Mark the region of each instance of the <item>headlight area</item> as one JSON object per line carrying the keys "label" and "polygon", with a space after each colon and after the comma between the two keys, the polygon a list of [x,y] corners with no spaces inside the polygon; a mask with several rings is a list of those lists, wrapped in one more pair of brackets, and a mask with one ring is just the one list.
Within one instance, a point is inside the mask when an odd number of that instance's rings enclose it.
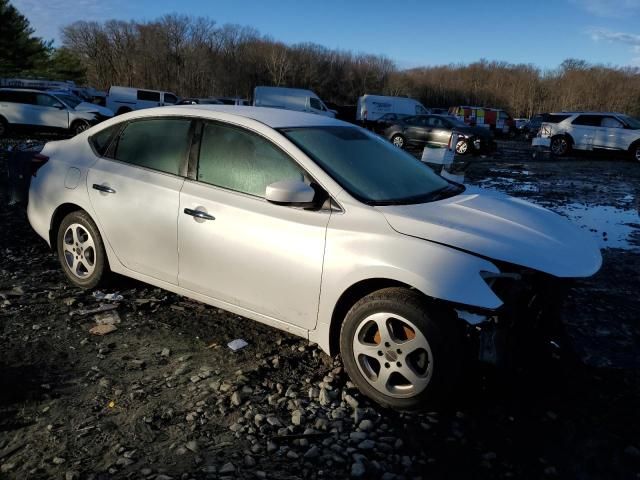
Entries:
{"label": "headlight area", "polygon": [[487,311],[457,307],[456,311],[459,319],[464,323],[467,333],[467,339],[472,343],[471,348],[476,352],[478,360],[501,367],[510,367],[530,359],[544,351],[552,351],[560,347],[563,342],[563,329],[561,319],[561,308],[569,287],[570,281],[532,270],[519,268],[512,265],[500,265],[500,273],[484,272],[479,273],[492,290],[504,303],[500,308],[494,311]]}

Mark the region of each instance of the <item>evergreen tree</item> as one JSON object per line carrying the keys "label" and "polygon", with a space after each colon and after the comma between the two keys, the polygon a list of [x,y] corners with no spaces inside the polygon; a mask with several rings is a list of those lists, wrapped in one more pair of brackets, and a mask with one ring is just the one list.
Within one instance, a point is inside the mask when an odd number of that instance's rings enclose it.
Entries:
{"label": "evergreen tree", "polygon": [[29,21],[7,0],[0,0],[0,77],[20,75],[41,67],[46,63],[51,50],[51,44],[44,42],[41,38],[33,36],[34,31],[30,26]]}

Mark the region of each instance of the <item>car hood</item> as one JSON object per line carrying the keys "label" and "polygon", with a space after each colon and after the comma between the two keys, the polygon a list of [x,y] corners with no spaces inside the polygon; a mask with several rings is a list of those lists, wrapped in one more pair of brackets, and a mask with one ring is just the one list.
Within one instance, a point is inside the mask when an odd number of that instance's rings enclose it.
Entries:
{"label": "car hood", "polygon": [[507,262],[560,277],[587,277],[598,271],[602,262],[600,250],[590,236],[559,215],[528,202],[501,194],[471,187],[462,194],[446,199],[425,204],[384,206],[377,207],[383,214],[392,228],[400,233],[443,244],[494,260]]}
{"label": "car hood", "polygon": [[103,116],[107,117],[111,117],[114,115],[112,111],[105,107],[87,102],[82,102],[75,107],[75,110],[81,112],[86,112],[97,113]]}

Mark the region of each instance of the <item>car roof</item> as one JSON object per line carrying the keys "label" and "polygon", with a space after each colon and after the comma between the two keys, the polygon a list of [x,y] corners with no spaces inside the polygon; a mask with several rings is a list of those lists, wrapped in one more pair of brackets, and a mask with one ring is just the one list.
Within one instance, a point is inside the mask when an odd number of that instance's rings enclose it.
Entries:
{"label": "car roof", "polygon": [[51,92],[44,90],[35,89],[23,88],[2,87],[1,87],[0,90],[5,91],[29,92],[34,93],[51,93]]}
{"label": "car roof", "polygon": [[309,113],[276,108],[245,106],[200,104],[198,105],[185,105],[169,106],[147,109],[137,111],[136,117],[155,116],[164,113],[172,115],[181,114],[190,114],[213,119],[217,118],[215,113],[222,113],[254,120],[273,128],[323,126],[355,126],[349,123],[325,116]]}
{"label": "car roof", "polygon": [[617,112],[611,112],[591,111],[563,111],[559,112],[552,112],[549,114],[554,115],[576,115],[580,114],[597,115],[624,115],[624,114]]}

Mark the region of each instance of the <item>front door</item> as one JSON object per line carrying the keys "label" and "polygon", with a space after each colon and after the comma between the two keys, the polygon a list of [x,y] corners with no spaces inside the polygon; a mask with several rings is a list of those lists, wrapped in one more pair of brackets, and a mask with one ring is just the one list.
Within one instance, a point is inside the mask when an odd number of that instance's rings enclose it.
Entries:
{"label": "front door", "polygon": [[177,284],[178,266],[177,233],[179,194],[183,184],[186,161],[190,143],[191,120],[179,118],[158,118],[132,121],[128,124],[107,154],[114,158],[100,158],[91,169],[87,178],[87,186],[92,205],[97,215],[96,219],[107,241],[122,264],[129,269],[163,281]]}
{"label": "front door", "polygon": [[29,124],[34,125],[38,125],[43,127],[69,129],[69,116],[67,108],[61,101],[51,95],[40,93],[35,94],[36,100],[35,105],[32,105],[32,119]]}
{"label": "front door", "polygon": [[280,180],[306,178],[304,171],[289,157],[267,139],[253,132],[219,123],[208,123],[204,125],[196,180],[187,180],[180,195],[180,212],[178,220],[179,241],[180,286],[232,305],[303,328],[312,329],[316,322],[327,224],[330,216],[328,211],[313,211],[269,203],[264,198],[266,186]]}

